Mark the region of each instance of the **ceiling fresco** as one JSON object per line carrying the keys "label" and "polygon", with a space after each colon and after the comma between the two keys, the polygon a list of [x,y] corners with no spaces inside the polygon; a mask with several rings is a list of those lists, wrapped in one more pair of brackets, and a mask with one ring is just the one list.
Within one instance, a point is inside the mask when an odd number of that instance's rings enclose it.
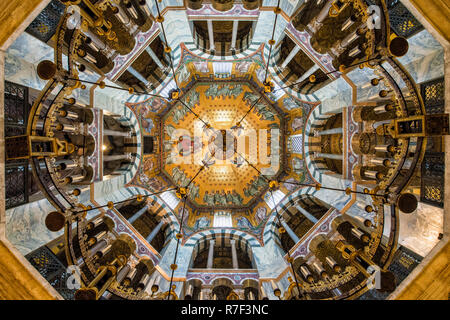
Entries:
{"label": "ceiling fresco", "polygon": [[[220,212],[232,214],[232,227],[248,232],[260,239],[271,209],[267,204],[269,200],[268,180],[279,178],[287,182],[280,185],[280,190],[287,196],[299,187],[288,182],[308,182],[312,181],[304,164],[304,152],[293,144],[303,146],[303,127],[310,112],[318,103],[303,101],[286,94],[281,88],[270,93],[263,93],[264,61],[261,54],[263,47],[251,55],[239,60],[223,62],[213,61],[197,57],[183,46],[180,66],[176,70],[177,82],[182,91],[178,100],[172,101],[154,97],[139,103],[126,103],[139,119],[144,136],[151,136],[155,138],[156,151],[151,154],[144,154],[142,163],[130,184],[143,187],[151,192],[158,192],[169,188],[189,186],[184,219],[184,233],[188,235],[213,227],[214,215]],[[267,150],[260,150],[252,139],[267,141]],[[270,162],[261,164],[260,152],[279,166],[271,166]],[[180,220],[182,213],[181,203],[173,210]],[[270,138],[275,129],[279,129],[279,134],[274,133],[278,143],[271,143]],[[170,82],[159,94],[167,96],[170,89]],[[254,138],[248,137],[251,132],[257,133]],[[238,145],[246,147],[238,150]]]}
{"label": "ceiling fresco", "polygon": [[[217,81],[213,82],[199,82],[187,92],[187,102],[198,115],[198,118],[179,102],[163,117],[162,152],[163,171],[175,185],[185,187],[203,165],[208,167],[201,171],[188,190],[188,198],[194,205],[210,209],[236,208],[248,206],[252,199],[266,190],[269,182],[258,173],[263,171],[268,180],[281,172],[281,161],[282,134],[274,134],[281,128],[282,118],[267,100],[258,102],[260,94],[253,91],[250,85],[243,82]],[[267,150],[259,150],[257,141],[263,141],[262,145],[267,146]],[[245,116],[240,128],[232,129]],[[211,125],[209,129],[199,118]],[[252,111],[246,114],[254,103],[255,105]],[[271,168],[269,153],[273,160]],[[254,167],[250,166],[246,161],[252,163]],[[237,150],[242,147],[242,153]],[[275,138],[271,144],[271,137]]]}

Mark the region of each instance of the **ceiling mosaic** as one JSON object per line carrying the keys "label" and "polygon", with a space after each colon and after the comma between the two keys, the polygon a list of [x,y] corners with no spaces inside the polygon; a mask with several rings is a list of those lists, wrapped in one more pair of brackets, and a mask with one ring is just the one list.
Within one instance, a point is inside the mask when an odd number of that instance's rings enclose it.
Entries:
{"label": "ceiling mosaic", "polygon": [[[278,175],[281,171],[281,160],[282,134],[275,134],[282,126],[282,118],[268,101],[259,101],[260,94],[253,91],[250,85],[244,82],[214,81],[216,82],[199,82],[186,93],[187,104],[198,114],[198,118],[179,102],[163,117],[162,152],[163,173],[171,180],[174,185],[186,187],[202,166],[208,166],[205,170],[201,171],[188,189],[188,197],[194,206],[211,209],[238,208],[247,206],[252,200],[267,189],[268,181],[258,173],[263,171],[268,179]],[[243,117],[241,128],[234,128]],[[199,118],[211,125],[209,129]],[[252,111],[247,114],[253,104],[256,104]],[[243,153],[239,152],[239,146],[243,149]],[[250,166],[247,161],[255,166]],[[260,150],[264,147],[268,150]]]}
{"label": "ceiling mosaic", "polygon": [[[312,181],[304,164],[302,146],[304,125],[309,112],[318,104],[299,100],[280,89],[268,94],[263,92],[265,65],[261,54],[263,47],[251,55],[239,60],[222,62],[208,60],[196,56],[183,46],[181,62],[176,71],[178,85],[182,91],[178,102],[155,97],[139,103],[126,103],[139,119],[144,136],[155,137],[156,152],[143,155],[143,161],[130,185],[142,186],[151,192],[158,192],[169,188],[189,185],[184,226],[184,234],[190,234],[213,227],[214,214],[221,212],[230,213],[232,227],[251,233],[259,238],[271,210],[268,204],[268,179],[279,178],[287,182],[280,185],[280,189],[286,196],[299,187],[288,182],[306,182]],[[167,97],[174,85],[169,82],[159,93]],[[261,153],[279,165],[271,166],[270,162],[263,164],[259,160]],[[271,143],[272,128],[280,131],[274,140],[279,143]],[[180,219],[183,207],[179,205],[174,211]],[[259,150],[263,140],[268,150]],[[251,132],[257,133],[253,139],[248,136]],[[245,145],[244,149],[237,150],[237,145]],[[206,167],[197,175],[202,166]]]}

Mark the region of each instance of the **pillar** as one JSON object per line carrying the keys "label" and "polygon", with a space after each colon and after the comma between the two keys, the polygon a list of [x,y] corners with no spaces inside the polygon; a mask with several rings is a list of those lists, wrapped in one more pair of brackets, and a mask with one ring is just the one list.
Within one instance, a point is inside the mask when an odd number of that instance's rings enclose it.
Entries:
{"label": "pillar", "polygon": [[312,67],[301,76],[296,82],[297,83],[299,83],[303,81],[308,78],[318,70],[319,70],[319,66],[316,64]]}
{"label": "pillar", "polygon": [[140,81],[143,82],[146,87],[148,87],[150,84],[150,82],[136,70],[133,67],[129,66],[127,70],[135,77]]}
{"label": "pillar", "polygon": [[336,160],[343,160],[343,155],[331,154],[323,153],[319,153],[317,152],[313,154],[315,158],[320,158],[318,157],[324,158]]}
{"label": "pillar", "polygon": [[131,154],[129,153],[125,154],[119,155],[104,155],[103,157],[103,161],[109,161],[124,160],[129,159],[131,158]]}
{"label": "pillar", "polygon": [[318,219],[316,218],[302,207],[300,205],[296,205],[295,208],[300,211],[302,215],[303,215],[314,224],[316,224],[318,221]]}
{"label": "pillar", "polygon": [[207,20],[208,36],[209,36],[210,48],[211,51],[215,49],[214,38],[213,29],[212,20]]}
{"label": "pillar", "polygon": [[146,49],[147,52],[153,60],[158,66],[160,69],[164,70],[165,68],[162,62],[161,61],[150,47],[149,45]]}
{"label": "pillar", "polygon": [[208,257],[207,264],[207,268],[209,269],[213,268],[214,249],[214,240],[210,240],[209,243],[210,243]]}
{"label": "pillar", "polygon": [[231,244],[232,260],[233,269],[239,269],[237,255],[236,246],[236,242],[235,240],[231,240],[230,243]]}
{"label": "pillar", "polygon": [[103,132],[104,135],[109,136],[117,136],[130,137],[131,135],[131,131],[125,132],[118,131],[106,129],[104,129]]}
{"label": "pillar", "polygon": [[146,239],[148,243],[151,243],[154,238],[160,230],[161,228],[164,224],[164,220],[162,219],[158,224],[152,231]]}
{"label": "pillar", "polygon": [[140,217],[146,212],[147,212],[148,208],[149,208],[148,205],[147,205],[142,208],[136,213],[131,217],[128,220],[130,224],[132,224]]}
{"label": "pillar", "polygon": [[353,42],[360,36],[358,32],[358,30],[355,31],[349,34],[341,41],[336,43],[331,50],[331,53],[336,57],[337,57],[343,53],[349,45]]}
{"label": "pillar", "polygon": [[300,50],[300,48],[297,44],[294,48],[285,59],[282,64],[281,67],[283,69],[287,66],[290,61],[295,57]]}
{"label": "pillar", "polygon": [[233,23],[232,35],[231,50],[236,50],[236,40],[237,36],[238,26],[239,21],[238,20],[234,20]]}
{"label": "pillar", "polygon": [[321,11],[317,17],[317,21],[318,23],[322,23],[329,15],[329,11],[331,7],[334,0],[328,0],[328,2],[326,3]]}
{"label": "pillar", "polygon": [[328,135],[337,134],[341,134],[343,133],[343,129],[342,127],[340,128],[336,128],[327,130],[317,131],[317,136]]}
{"label": "pillar", "polygon": [[313,34],[322,26],[322,22],[329,16],[329,11],[331,7],[334,0],[328,0],[321,11],[320,12],[312,21],[309,26],[308,26],[311,33],[312,34]]}
{"label": "pillar", "polygon": [[294,243],[298,243],[300,239],[299,238],[295,233],[288,225],[284,219],[280,219],[282,225],[285,229],[288,234],[294,242]]}

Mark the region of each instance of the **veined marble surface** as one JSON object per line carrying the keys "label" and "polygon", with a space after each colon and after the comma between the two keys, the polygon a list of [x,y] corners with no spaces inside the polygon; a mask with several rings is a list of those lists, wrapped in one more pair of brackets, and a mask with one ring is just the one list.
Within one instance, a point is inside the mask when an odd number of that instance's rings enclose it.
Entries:
{"label": "veined marble surface", "polygon": [[[29,203],[13,208],[6,210],[6,235],[9,241],[24,255],[25,255],[55,239],[64,233],[64,230],[56,232],[52,232],[48,230],[45,224],[45,219],[48,213],[56,210],[51,203],[46,199],[41,200]],[[98,214],[97,210],[92,210],[87,214],[87,220]],[[88,192],[84,191],[80,196],[87,197]],[[82,202],[86,205],[91,205],[91,202]]]}
{"label": "veined marble surface", "polygon": [[418,208],[414,213],[408,214],[400,213],[400,231],[398,243],[410,249],[424,258],[439,241],[438,237],[440,233],[443,233],[443,225],[444,211],[443,209],[428,205],[424,203],[419,203]]}
{"label": "veined marble surface", "polygon": [[[259,43],[263,42],[267,43],[267,41],[271,39],[274,25],[275,21],[275,13],[272,11],[261,11],[256,25],[253,37],[252,42],[256,42]],[[280,40],[288,23],[282,16],[279,16],[277,20],[277,25],[275,31],[274,39],[277,43]]]}
{"label": "veined marble surface", "polygon": [[439,43],[427,30],[424,30],[408,39],[409,45],[409,50],[406,55],[398,59],[409,72],[416,82],[416,83],[420,83],[444,76],[444,52],[443,48]]}
{"label": "veined marble surface", "polygon": [[[174,273],[174,277],[186,277],[188,271],[194,246],[184,246],[180,245],[178,251],[176,262],[178,266]],[[165,247],[164,253],[158,265],[166,274],[170,275],[172,271],[170,269],[170,265],[173,263],[177,244],[177,240],[174,236],[170,241]]]}
{"label": "veined marble surface", "polygon": [[270,240],[269,242],[265,243],[264,247],[253,247],[252,250],[256,267],[257,267],[260,278],[275,278],[279,276],[286,268],[287,264],[284,259],[281,250],[274,240]]}
{"label": "veined marble surface", "polygon": [[321,101],[322,109],[322,113],[333,113],[341,109],[352,104],[352,90],[349,84],[341,77],[326,86],[315,92],[315,96]]}
{"label": "veined marble surface", "polygon": [[11,243],[24,255],[25,255],[63,234],[63,230],[56,232],[52,232],[47,229],[45,225],[45,219],[48,213],[55,210],[55,209],[46,198],[42,200],[26,204],[12,209],[6,210],[6,236]]}

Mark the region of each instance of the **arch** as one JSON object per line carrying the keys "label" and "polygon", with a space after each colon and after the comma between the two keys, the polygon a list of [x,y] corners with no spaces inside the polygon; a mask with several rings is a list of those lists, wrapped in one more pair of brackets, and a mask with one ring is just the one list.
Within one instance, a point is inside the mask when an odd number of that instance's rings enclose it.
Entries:
{"label": "arch", "polygon": [[204,285],[204,281],[201,279],[195,278],[191,278],[185,282],[184,289],[184,296],[186,300],[198,300],[199,295],[203,285]]}
{"label": "arch", "polygon": [[249,247],[260,247],[261,245],[256,237],[246,232],[239,230],[229,228],[231,229],[210,229],[198,232],[190,236],[184,241],[184,245],[193,247],[198,246],[199,243],[213,239],[213,238],[224,237],[228,239],[232,239],[240,241],[244,241]]}
{"label": "arch", "polygon": [[[246,50],[251,44],[254,31],[254,20],[235,20],[235,16],[228,16],[230,19],[212,20],[212,28],[214,36],[214,46],[213,47],[209,41],[209,33],[208,26],[209,22],[204,20],[193,20],[193,26],[192,30],[194,34],[193,38],[198,49],[208,54],[215,55],[217,52],[221,56],[230,56]],[[232,31],[236,26],[236,35],[235,48],[232,48]],[[238,21],[238,25],[234,25],[234,21]],[[219,43],[219,46],[215,47],[215,43]],[[228,50],[226,49],[227,45],[231,46]],[[227,17],[226,13],[223,17]]]}
{"label": "arch", "polygon": [[220,300],[228,300],[230,296],[236,296],[236,293],[234,291],[234,284],[232,280],[226,276],[222,276],[219,278],[214,279],[211,285],[211,293],[215,299]]}
{"label": "arch", "polygon": [[132,252],[136,251],[137,245],[134,239],[129,236],[129,235],[125,233],[120,233],[116,240],[122,241],[128,245],[131,251]]}
{"label": "arch", "polygon": [[[331,126],[333,125],[332,121],[338,117],[341,112],[335,113],[325,113],[321,110],[323,105],[319,104],[311,111],[306,120],[305,131],[304,130],[305,138],[304,151],[306,168],[315,181],[321,183],[323,178],[324,170],[330,170],[329,167],[328,159],[322,159],[318,162],[314,157],[314,153],[334,153],[330,150],[329,152],[323,152],[322,148],[323,142],[323,137],[317,136],[315,132],[322,130],[327,126]],[[342,174],[342,163],[341,165],[341,170],[336,172]],[[335,162],[340,160],[331,160]],[[334,138],[334,135],[330,136]]]}
{"label": "arch", "polygon": [[[249,235],[243,232],[239,232],[236,230],[231,230],[223,229],[217,230],[211,229],[210,232],[204,231],[194,237],[191,237],[185,244],[185,246],[193,247],[193,251],[191,257],[191,264],[199,260],[196,260],[200,253],[204,255],[206,250],[208,250],[210,244],[209,241],[214,239],[218,244],[219,242],[223,245],[217,247],[224,247],[231,247],[230,241],[233,240],[237,242],[235,243],[238,254],[244,254],[245,256],[241,262],[244,261],[249,265],[252,263],[253,256],[252,249],[255,246],[250,242]],[[254,238],[251,240],[255,240]]]}
{"label": "arch", "polygon": [[288,196],[283,199],[277,206],[277,210],[274,209],[270,212],[269,217],[263,230],[263,238],[264,244],[268,243],[269,241],[274,239],[280,241],[277,228],[278,220],[276,217],[277,213],[293,203],[299,197],[303,195],[309,195],[309,194],[313,195],[314,193],[312,187],[305,187],[293,192]]}
{"label": "arch", "polygon": [[213,280],[211,284],[212,287],[225,285],[228,286],[233,287],[234,285],[234,281],[230,278],[226,276],[220,276],[220,277]]}

